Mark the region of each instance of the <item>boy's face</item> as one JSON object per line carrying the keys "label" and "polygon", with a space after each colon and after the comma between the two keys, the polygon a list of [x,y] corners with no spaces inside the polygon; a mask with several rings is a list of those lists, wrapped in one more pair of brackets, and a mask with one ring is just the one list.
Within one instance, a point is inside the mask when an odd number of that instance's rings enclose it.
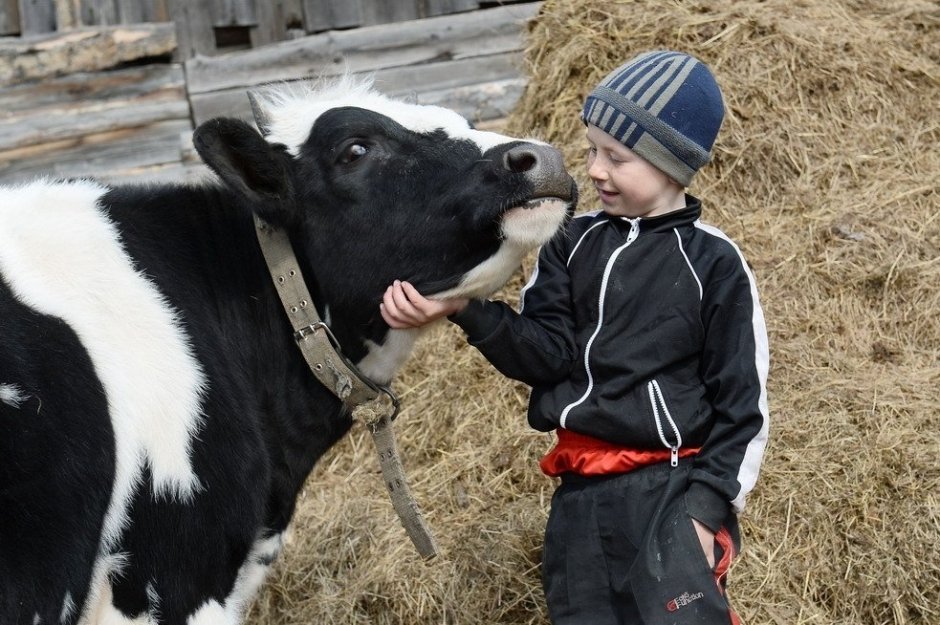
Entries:
{"label": "boy's face", "polygon": [[655,216],[685,207],[684,187],[595,125],[588,124],[586,134],[589,145],[587,157],[588,174],[593,182],[604,210],[608,214],[631,218]]}

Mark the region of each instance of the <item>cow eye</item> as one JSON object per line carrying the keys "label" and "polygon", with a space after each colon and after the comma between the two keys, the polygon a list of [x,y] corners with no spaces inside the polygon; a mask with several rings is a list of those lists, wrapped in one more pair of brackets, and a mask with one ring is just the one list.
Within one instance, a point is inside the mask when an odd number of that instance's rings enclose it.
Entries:
{"label": "cow eye", "polygon": [[357,143],[353,142],[343,148],[338,159],[340,163],[347,164],[358,160],[367,154],[370,149],[362,143]]}

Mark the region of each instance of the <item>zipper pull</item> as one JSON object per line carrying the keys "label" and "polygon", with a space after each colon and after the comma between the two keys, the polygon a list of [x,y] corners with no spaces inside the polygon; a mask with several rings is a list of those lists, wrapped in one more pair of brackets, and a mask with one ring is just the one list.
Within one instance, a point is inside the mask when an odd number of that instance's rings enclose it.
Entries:
{"label": "zipper pull", "polygon": [[677,467],[679,459],[678,454],[678,450],[679,450],[678,446],[671,446],[671,457],[670,462],[672,467]]}
{"label": "zipper pull", "polygon": [[633,220],[627,220],[630,222],[631,226],[627,239],[628,244],[633,242],[637,237],[639,233],[640,222],[641,218],[637,218]]}

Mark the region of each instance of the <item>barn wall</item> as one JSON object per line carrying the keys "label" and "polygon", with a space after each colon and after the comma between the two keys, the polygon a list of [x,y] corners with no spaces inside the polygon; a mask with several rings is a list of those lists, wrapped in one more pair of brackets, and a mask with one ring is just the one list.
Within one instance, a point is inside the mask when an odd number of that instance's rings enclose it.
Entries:
{"label": "barn wall", "polygon": [[215,54],[232,48],[259,47],[267,44],[325,31],[407,21],[523,2],[528,0],[177,0],[0,0],[0,36],[24,36],[53,32],[62,32],[79,27],[104,26],[169,21],[176,22],[179,39],[178,59],[183,61],[197,54]]}
{"label": "barn wall", "polygon": [[[109,181],[174,180],[200,178],[206,174],[191,146],[193,127],[217,115],[250,118],[246,90],[271,81],[291,81],[348,71],[372,75],[381,91],[454,108],[479,125],[495,124],[509,112],[525,87],[521,70],[524,26],[537,12],[540,2],[520,2],[482,9],[479,2],[464,0],[385,2],[314,0],[202,0],[0,0],[0,26],[38,29],[27,35],[0,37],[0,183],[12,183],[43,175],[62,177],[93,176]],[[97,25],[39,32],[50,19],[55,23],[96,21]],[[273,18],[280,26],[261,33],[261,22]],[[231,46],[211,49],[217,32]],[[307,33],[307,26],[335,25],[322,32]],[[229,30],[253,22],[246,36]],[[350,24],[351,6],[357,9],[354,27],[337,27]],[[204,35],[189,37],[199,28]],[[188,16],[181,29],[180,15]],[[46,1],[46,12],[36,10]]]}

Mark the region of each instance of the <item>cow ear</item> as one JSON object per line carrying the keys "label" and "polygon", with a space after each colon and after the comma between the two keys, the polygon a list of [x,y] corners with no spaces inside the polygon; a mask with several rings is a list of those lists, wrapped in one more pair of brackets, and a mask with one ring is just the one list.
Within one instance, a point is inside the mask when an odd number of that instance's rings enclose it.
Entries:
{"label": "cow ear", "polygon": [[202,160],[221,178],[225,185],[245,199],[252,211],[273,225],[288,226],[295,222],[297,215],[290,172],[291,157],[283,146],[270,144],[249,124],[241,120],[229,118],[215,118],[200,125],[194,132],[193,143]]}

